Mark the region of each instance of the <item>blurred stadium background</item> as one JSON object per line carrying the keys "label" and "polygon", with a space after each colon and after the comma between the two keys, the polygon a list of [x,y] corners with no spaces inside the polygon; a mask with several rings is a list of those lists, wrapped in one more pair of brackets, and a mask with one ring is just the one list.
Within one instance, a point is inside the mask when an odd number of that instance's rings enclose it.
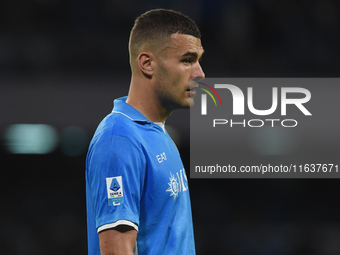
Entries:
{"label": "blurred stadium background", "polygon": [[[18,0],[0,2],[0,120],[1,208],[0,254],[12,255],[69,254],[87,254],[84,167],[88,143],[100,120],[111,111],[113,99],[127,94],[130,77],[127,46],[129,33],[135,18],[143,12],[152,8],[169,8],[181,11],[196,20],[203,34],[202,42],[206,52],[202,64],[207,77],[338,77],[340,65],[340,4],[337,0],[285,1],[245,0],[214,0],[184,1],[150,0],[144,1],[128,0],[124,1],[104,0],[97,1],[83,0],[62,1],[58,0]],[[223,254],[234,255],[340,255],[339,180],[298,180],[294,179],[256,180],[249,179],[227,180],[205,180],[191,179],[190,183],[197,248],[197,255]],[[189,170],[189,111],[178,111],[171,116],[167,122],[177,142],[185,164]]]}

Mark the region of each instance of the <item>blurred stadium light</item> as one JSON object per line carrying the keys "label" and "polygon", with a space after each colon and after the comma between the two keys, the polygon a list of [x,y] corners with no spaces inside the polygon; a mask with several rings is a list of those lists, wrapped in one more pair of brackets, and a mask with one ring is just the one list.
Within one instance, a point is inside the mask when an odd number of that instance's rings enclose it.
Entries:
{"label": "blurred stadium light", "polygon": [[89,140],[87,132],[82,127],[72,126],[66,127],[59,135],[55,128],[50,125],[44,124],[13,124],[8,127],[4,136],[6,149],[9,153],[16,154],[47,154],[53,152],[59,145],[63,154],[70,156],[77,156],[85,153],[87,149]]}
{"label": "blurred stadium light", "polygon": [[48,125],[44,124],[16,124],[9,126],[5,133],[5,144],[8,152],[15,154],[46,154],[52,152],[56,147],[58,142],[58,138],[56,130],[52,127]]}

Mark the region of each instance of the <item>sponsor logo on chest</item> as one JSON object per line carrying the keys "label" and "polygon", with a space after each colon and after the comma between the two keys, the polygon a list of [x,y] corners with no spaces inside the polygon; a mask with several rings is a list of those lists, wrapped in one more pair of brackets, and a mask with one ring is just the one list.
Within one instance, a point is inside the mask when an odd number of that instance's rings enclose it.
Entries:
{"label": "sponsor logo on chest", "polygon": [[184,168],[174,174],[174,176],[170,171],[170,175],[168,184],[169,186],[167,190],[165,191],[170,192],[170,196],[173,196],[175,200],[179,195],[180,193],[185,191],[188,190],[188,183],[186,174]]}
{"label": "sponsor logo on chest", "polygon": [[162,162],[167,160],[167,158],[165,152],[161,153],[157,155],[156,156],[158,163],[162,163]]}

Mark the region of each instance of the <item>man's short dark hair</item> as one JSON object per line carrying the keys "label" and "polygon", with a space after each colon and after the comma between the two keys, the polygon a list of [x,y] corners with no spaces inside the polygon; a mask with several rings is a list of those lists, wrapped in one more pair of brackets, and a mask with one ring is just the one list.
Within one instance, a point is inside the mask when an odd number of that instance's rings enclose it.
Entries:
{"label": "man's short dark hair", "polygon": [[157,45],[162,45],[171,35],[176,33],[183,34],[187,34],[193,36],[197,38],[201,38],[201,34],[195,22],[190,18],[177,11],[162,9],[155,9],[147,12],[139,16],[136,20],[131,32],[130,37],[129,48],[130,54],[130,58],[135,58],[139,53],[139,51],[143,46],[148,45],[151,47],[157,47]]}

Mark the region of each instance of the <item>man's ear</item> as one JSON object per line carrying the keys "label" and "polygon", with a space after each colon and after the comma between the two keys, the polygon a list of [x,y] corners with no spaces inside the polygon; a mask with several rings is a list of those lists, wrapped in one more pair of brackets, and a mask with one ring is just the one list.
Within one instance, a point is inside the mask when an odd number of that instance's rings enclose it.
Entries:
{"label": "man's ear", "polygon": [[151,78],[154,72],[152,65],[153,58],[153,54],[149,52],[143,52],[139,54],[138,59],[138,64],[139,68],[144,75],[149,78]]}

